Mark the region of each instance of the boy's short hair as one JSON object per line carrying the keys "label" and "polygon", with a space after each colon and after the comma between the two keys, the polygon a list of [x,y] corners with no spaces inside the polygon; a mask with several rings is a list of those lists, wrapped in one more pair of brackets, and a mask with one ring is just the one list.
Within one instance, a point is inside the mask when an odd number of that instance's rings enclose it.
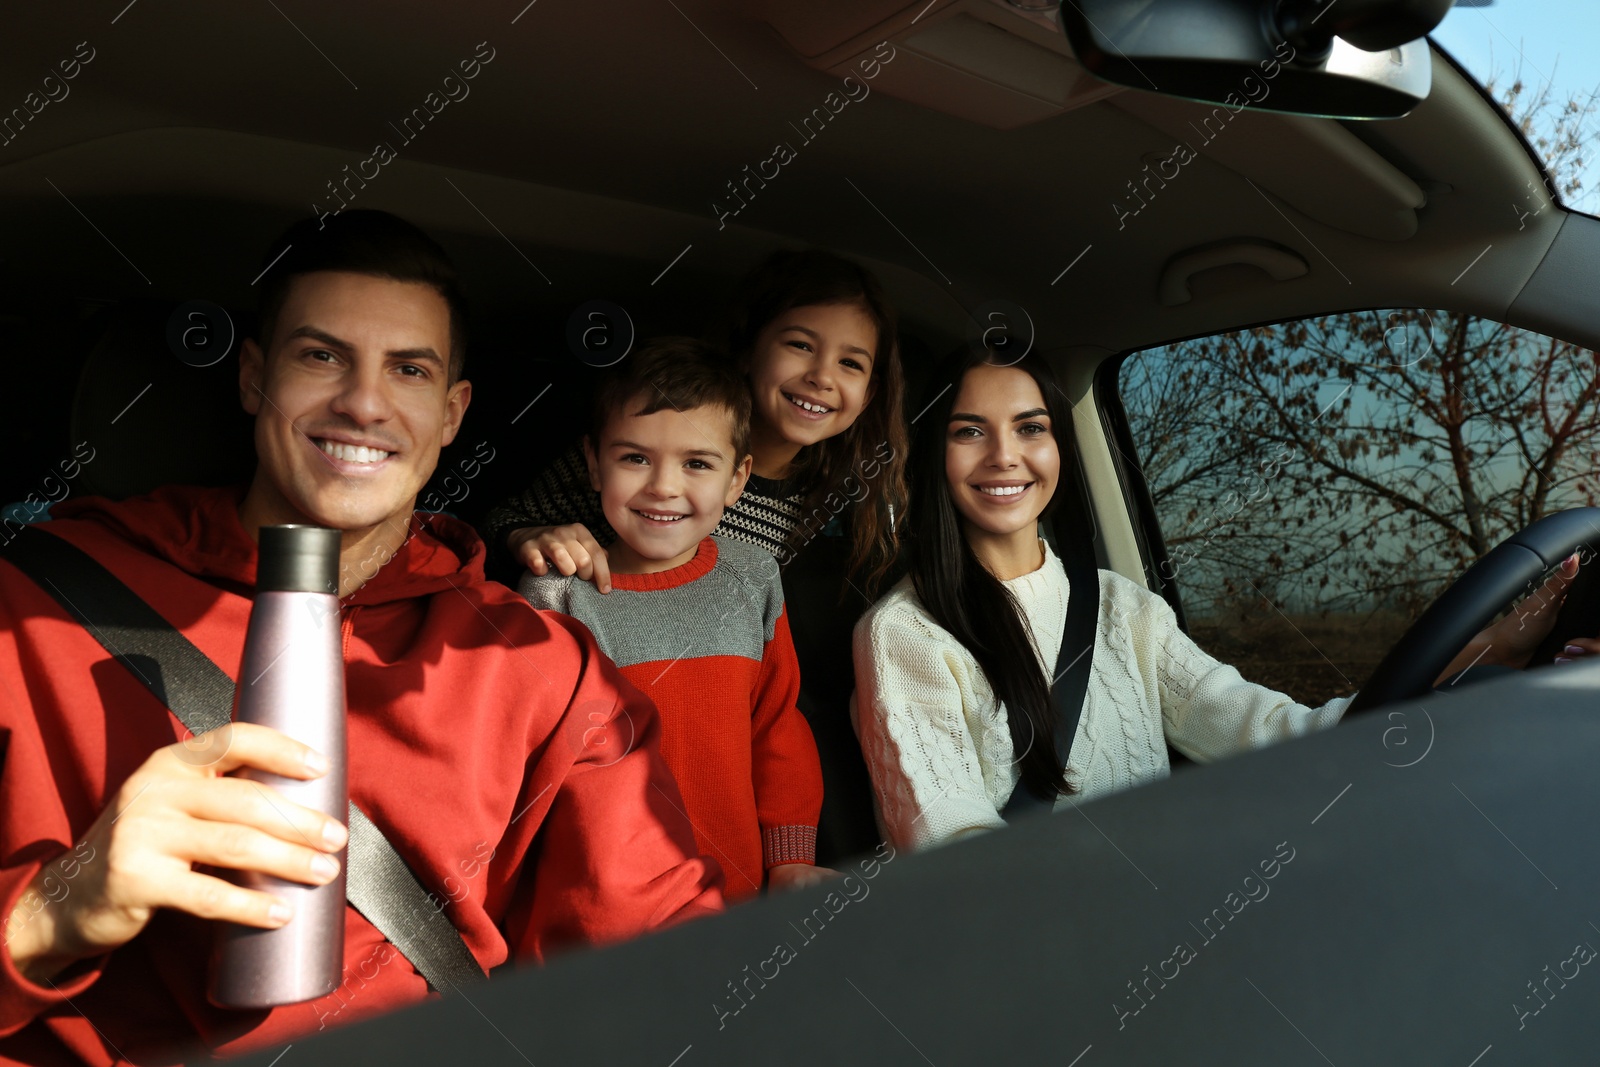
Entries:
{"label": "boy's short hair", "polygon": [[642,403],[626,415],[648,415],[670,407],[681,412],[701,406],[719,406],[730,412],[735,464],[748,455],[752,404],[747,381],[736,371],[732,360],[708,344],[689,337],[663,337],[647,343],[601,380],[593,408],[590,440],[597,451],[607,422],[637,399]]}
{"label": "boy's short hair", "polygon": [[353,209],[325,219],[307,218],[293,225],[280,236],[264,257],[265,269],[258,300],[257,341],[265,351],[271,344],[274,331],[294,277],[321,271],[345,272],[431,286],[446,302],[449,312],[451,350],[447,357],[451,385],[463,376],[466,353],[467,309],[457,272],[442,248],[421,229],[391,213],[367,209]]}

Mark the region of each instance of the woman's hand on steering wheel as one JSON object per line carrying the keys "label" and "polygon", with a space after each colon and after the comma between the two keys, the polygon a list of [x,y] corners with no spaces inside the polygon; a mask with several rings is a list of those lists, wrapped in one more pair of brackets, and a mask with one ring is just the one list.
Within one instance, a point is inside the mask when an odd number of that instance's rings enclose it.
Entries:
{"label": "woman's hand on steering wheel", "polygon": [[1484,628],[1464,647],[1435,682],[1440,685],[1467,668],[1482,663],[1496,664],[1522,669],[1528,666],[1533,653],[1549,634],[1580,566],[1579,554],[1573,553],[1563,561],[1543,586],[1512,607],[1504,617]]}
{"label": "woman's hand on steering wheel", "polygon": [[1564,648],[1562,653],[1553,659],[1556,664],[1568,663],[1586,655],[1600,655],[1600,639],[1590,638],[1575,638],[1568,641]]}
{"label": "woman's hand on steering wheel", "polygon": [[[1560,612],[1581,564],[1591,561],[1596,536],[1600,534],[1600,507],[1576,507],[1543,516],[1494,547],[1442,592],[1385,655],[1345,711],[1345,716],[1366,714],[1393,701],[1421,699],[1469,667],[1482,662],[1519,669],[1527,666],[1549,636],[1566,615],[1569,627],[1588,629],[1590,624],[1574,622],[1576,611]],[[1533,596],[1522,596],[1524,591],[1543,581]],[[1509,603],[1514,605],[1505,617],[1495,621]]]}

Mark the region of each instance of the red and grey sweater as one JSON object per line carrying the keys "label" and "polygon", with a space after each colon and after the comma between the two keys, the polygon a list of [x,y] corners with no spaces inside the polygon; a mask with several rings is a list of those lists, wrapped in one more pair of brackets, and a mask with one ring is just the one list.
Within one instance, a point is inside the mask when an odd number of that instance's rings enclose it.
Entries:
{"label": "red and grey sweater", "polygon": [[722,863],[730,902],[757,894],[767,869],[781,863],[814,863],[816,827],[822,800],[821,764],[810,728],[798,708],[799,670],[790,635],[778,566],[769,552],[716,534],[703,540],[694,558],[677,568],[650,574],[612,574],[613,592],[601,595],[590,582],[571,577],[525,573],[520,588],[534,606],[563,612],[586,624],[626,678],[654,700],[661,717],[663,757],[679,784],[687,814],[703,854]]}
{"label": "red and grey sweater", "polygon": [[[563,947],[613,941],[721,907],[715,867],[698,858],[678,791],[658,752],[659,721],[649,701],[618,673],[583,627],[560,615],[532,611],[512,590],[483,578],[484,546],[469,527],[443,515],[414,516],[411,538],[343,603],[350,798],[373,819],[437,899],[485,971],[509,959],[534,962]],[[268,1011],[219,1010],[204,998],[210,923],[181,913],[160,910],[145,931],[121,948],[72,968],[44,987],[24,979],[0,947],[0,1063],[170,1063],[184,1046],[224,1055],[262,1049],[428,996],[426,982],[363,916],[346,908],[345,982],[333,995]],[[0,924],[41,866],[69,853],[128,776],[156,749],[187,735],[175,717],[50,596],[7,563],[0,544]],[[92,498],[57,505],[45,530],[85,549],[232,676],[239,671],[258,554],[237,513],[243,490],[170,487],[121,503]],[[83,867],[106,860],[79,851],[62,861],[55,896],[78,890]],[[628,744],[606,745],[608,731]]]}

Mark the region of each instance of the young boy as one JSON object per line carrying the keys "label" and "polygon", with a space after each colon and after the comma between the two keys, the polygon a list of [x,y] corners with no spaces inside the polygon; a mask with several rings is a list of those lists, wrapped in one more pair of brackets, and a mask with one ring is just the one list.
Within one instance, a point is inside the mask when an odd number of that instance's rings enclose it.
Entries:
{"label": "young boy", "polygon": [[730,902],[755,896],[763,886],[787,888],[819,881],[830,873],[814,866],[815,832],[823,794],[820,765],[812,733],[796,706],[799,678],[776,561],[766,550],[710,533],[741,494],[751,470],[749,389],[726,359],[694,339],[668,337],[645,346],[602,383],[584,448],[590,479],[618,539],[608,550],[613,590],[606,595],[578,576],[524,574],[519,590],[535,607],[567,613],[586,624],[625,677],[654,701],[660,713],[663,757],[678,783],[701,852],[721,862]]}

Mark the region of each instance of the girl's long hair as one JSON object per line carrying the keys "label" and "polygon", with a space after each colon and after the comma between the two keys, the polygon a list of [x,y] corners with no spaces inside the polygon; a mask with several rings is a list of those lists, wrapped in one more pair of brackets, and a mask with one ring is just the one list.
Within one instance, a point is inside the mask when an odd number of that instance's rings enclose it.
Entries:
{"label": "girl's long hair", "polygon": [[[1044,358],[1032,353],[1014,362],[994,351],[964,347],[947,357],[930,381],[929,396],[937,395],[919,417],[911,452],[911,508],[908,516],[910,571],[918,597],[931,616],[973,655],[998,700],[1004,704],[1023,786],[1040,799],[1052,800],[1068,791],[1054,740],[1056,731],[1048,678],[1040,667],[1026,618],[1009,590],[978,559],[964,534],[963,520],[954,503],[945,472],[949,417],[967,371],[986,363],[1013,367],[1030,375],[1040,388],[1065,473],[1072,454],[1071,405]],[[1048,515],[1064,495],[1060,479],[1044,514]],[[1056,649],[1043,649],[1046,663],[1053,663]]]}
{"label": "girl's long hair", "polygon": [[893,563],[899,546],[898,528],[905,524],[907,441],[903,412],[904,378],[899,351],[897,315],[875,276],[861,265],[822,249],[777,251],[752,270],[738,285],[718,341],[746,370],[761,332],[777,317],[796,307],[848,304],[859,307],[875,324],[878,341],[872,367],[873,395],[849,430],[800,450],[787,479],[802,496],[800,520],[778,555],[784,565],[835,517],[846,511],[851,540],[850,576],[862,580],[869,598]]}

